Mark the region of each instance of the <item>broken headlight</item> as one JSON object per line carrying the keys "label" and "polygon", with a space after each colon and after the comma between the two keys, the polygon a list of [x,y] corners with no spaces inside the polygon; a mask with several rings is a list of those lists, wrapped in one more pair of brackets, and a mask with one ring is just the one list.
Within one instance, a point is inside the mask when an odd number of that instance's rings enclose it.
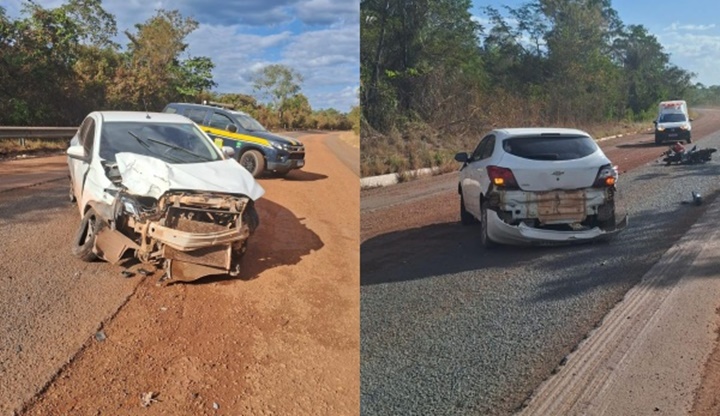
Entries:
{"label": "broken headlight", "polygon": [[125,213],[131,214],[135,216],[139,216],[141,211],[140,204],[136,200],[125,195],[120,195],[120,202],[122,206]]}

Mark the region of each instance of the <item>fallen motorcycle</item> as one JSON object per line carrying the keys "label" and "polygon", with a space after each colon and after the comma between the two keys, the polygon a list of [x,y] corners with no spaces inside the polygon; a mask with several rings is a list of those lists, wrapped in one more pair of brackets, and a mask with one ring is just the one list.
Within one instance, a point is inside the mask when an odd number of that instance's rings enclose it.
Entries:
{"label": "fallen motorcycle", "polygon": [[697,149],[697,146],[693,146],[688,152],[684,148],[680,149],[672,145],[668,150],[662,153],[663,159],[666,165],[677,164],[702,164],[711,160],[712,154],[718,150],[715,148],[711,148]]}

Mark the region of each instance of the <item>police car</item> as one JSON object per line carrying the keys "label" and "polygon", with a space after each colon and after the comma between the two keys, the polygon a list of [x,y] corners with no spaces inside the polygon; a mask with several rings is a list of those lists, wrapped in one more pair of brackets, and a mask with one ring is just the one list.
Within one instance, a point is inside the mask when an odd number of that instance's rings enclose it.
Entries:
{"label": "police car", "polygon": [[283,136],[270,132],[256,120],[246,113],[241,111],[237,111],[230,105],[210,102],[205,104],[177,103],[169,103],[162,112],[181,114],[195,122],[198,126],[210,136],[219,148],[226,146],[234,148],[237,161],[255,177],[267,172],[272,172],[279,175],[285,175],[294,169],[301,169],[305,163],[305,149],[302,143],[292,138]]}

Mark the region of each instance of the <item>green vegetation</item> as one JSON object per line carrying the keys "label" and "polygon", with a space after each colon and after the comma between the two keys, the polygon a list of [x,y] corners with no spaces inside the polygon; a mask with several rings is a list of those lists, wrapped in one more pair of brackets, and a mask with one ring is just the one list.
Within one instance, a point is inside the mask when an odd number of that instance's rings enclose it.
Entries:
{"label": "green vegetation", "polygon": [[347,115],[332,109],[313,111],[306,96],[301,93],[302,76],[284,65],[270,65],[258,72],[255,81],[255,92],[270,100],[263,104],[251,96],[240,94],[221,94],[211,90],[217,85],[212,76],[214,65],[210,57],[202,56],[187,57],[185,38],[198,27],[198,22],[173,10],[159,10],[147,21],[135,25],[134,30],[124,32],[129,42],[123,49],[112,40],[118,35],[115,17],[103,9],[101,0],[68,0],[63,5],[49,10],[32,1],[27,1],[19,18],[11,19],[0,5],[0,98],[0,125],[14,125],[77,126],[89,112],[99,110],[138,110],[161,111],[168,102],[197,102],[207,99],[235,104],[251,113],[270,129],[285,128],[352,129],[354,124]]}
{"label": "green vegetation", "polygon": [[692,74],[672,64],[662,46],[642,25],[623,25],[609,0],[533,0],[517,8],[506,7],[501,11],[488,6],[483,11],[490,24],[482,28],[470,14],[471,0],[361,0],[361,161],[363,176],[434,166],[448,166],[455,151],[470,150],[488,129],[503,126],[560,126],[581,128],[593,132],[617,131],[619,125],[635,131],[638,123],[648,125],[662,100],[684,98],[692,105],[700,103],[720,103],[720,87],[706,87],[691,84]]}

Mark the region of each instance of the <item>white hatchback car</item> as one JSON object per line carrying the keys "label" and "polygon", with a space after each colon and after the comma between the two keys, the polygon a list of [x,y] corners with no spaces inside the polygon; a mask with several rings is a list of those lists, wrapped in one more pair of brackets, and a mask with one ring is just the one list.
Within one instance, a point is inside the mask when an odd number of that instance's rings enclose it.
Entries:
{"label": "white hatchback car", "polygon": [[622,230],[627,224],[627,216],[616,215],[617,170],[588,133],[572,129],[534,128],[496,129],[484,137],[472,153],[458,153],[454,158],[463,164],[459,174],[460,214],[462,224],[468,225],[477,221],[481,222],[481,243],[488,248],[496,244],[565,243],[606,238]]}
{"label": "white hatchback car", "polygon": [[163,266],[168,277],[190,280],[210,274],[239,274],[239,261],[246,248],[247,241],[260,222],[253,203],[265,192],[248,171],[232,158],[233,148],[218,149],[208,136],[189,119],[177,114],[109,111],[89,113],[72,140],[67,152],[71,185],[70,198],[77,203],[82,220],[73,243],[73,253],[82,260],[89,261],[100,258],[113,263],[120,262],[130,252],[142,262],[157,263]]}

